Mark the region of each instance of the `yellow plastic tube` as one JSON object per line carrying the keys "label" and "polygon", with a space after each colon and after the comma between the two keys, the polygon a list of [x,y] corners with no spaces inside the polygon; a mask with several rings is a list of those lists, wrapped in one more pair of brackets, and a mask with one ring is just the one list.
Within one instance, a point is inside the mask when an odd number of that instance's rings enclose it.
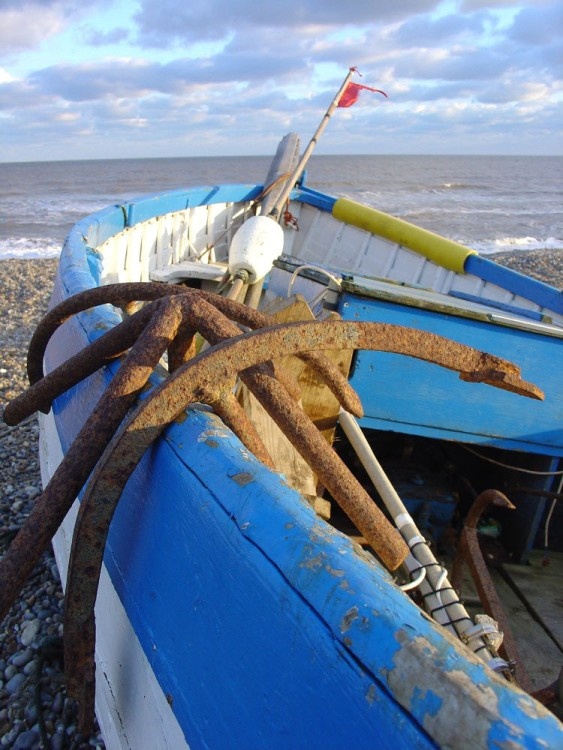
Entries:
{"label": "yellow plastic tube", "polygon": [[473,250],[453,241],[402,220],[346,198],[339,198],[332,207],[332,214],[336,219],[360,228],[389,240],[416,252],[445,268],[460,273],[464,273],[464,267],[467,257],[477,253]]}

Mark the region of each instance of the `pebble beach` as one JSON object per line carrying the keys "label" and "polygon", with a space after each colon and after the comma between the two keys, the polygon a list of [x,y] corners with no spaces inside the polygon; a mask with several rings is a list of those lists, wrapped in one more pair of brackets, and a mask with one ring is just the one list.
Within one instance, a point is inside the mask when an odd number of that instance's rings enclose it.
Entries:
{"label": "pebble beach", "polygon": [[[12,748],[16,750],[105,748],[97,727],[91,737],[79,736],[76,724],[76,705],[66,696],[62,671],[62,653],[61,648],[63,600],[61,584],[51,550],[45,552],[20,597],[0,626],[0,748]],[[0,407],[25,390],[27,383],[25,366],[27,347],[35,327],[47,308],[57,264],[56,260],[12,260],[0,260],[0,351]],[[36,419],[32,417],[17,427],[9,427],[0,421],[0,555],[6,549],[41,491],[41,483],[37,448],[38,430]],[[539,250],[526,252],[502,253],[494,258],[498,262],[563,289],[563,250]]]}
{"label": "pebble beach", "polygon": [[[104,744],[96,726],[91,738],[78,735],[76,704],[66,696],[62,667],[62,634],[63,592],[51,549],[45,552],[18,600],[0,626],[0,747],[21,750],[104,749]],[[26,359],[27,347],[36,325],[47,309],[57,265],[57,260],[2,260],[0,264],[0,351],[0,401],[2,406],[26,389]],[[6,549],[42,489],[38,456],[38,427],[35,416],[13,428],[0,423],[0,555]]]}

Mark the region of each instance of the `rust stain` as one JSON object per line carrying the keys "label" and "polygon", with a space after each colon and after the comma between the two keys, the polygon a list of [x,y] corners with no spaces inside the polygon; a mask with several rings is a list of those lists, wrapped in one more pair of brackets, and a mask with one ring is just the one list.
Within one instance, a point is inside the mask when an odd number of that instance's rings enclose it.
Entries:
{"label": "rust stain", "polygon": [[355,621],[359,618],[359,611],[357,606],[352,606],[344,615],[341,621],[340,626],[340,630],[342,634],[346,633],[350,628]]}
{"label": "rust stain", "polygon": [[329,565],[325,565],[325,570],[331,575],[338,578],[342,578],[345,574],[344,570],[333,568]]}
{"label": "rust stain", "polygon": [[325,554],[320,552],[319,554],[304,561],[300,563],[300,567],[309,569],[314,570],[318,570],[324,566]]}
{"label": "rust stain", "polygon": [[251,473],[243,472],[230,476],[230,477],[236,484],[242,487],[248,485],[254,481],[254,477]]}

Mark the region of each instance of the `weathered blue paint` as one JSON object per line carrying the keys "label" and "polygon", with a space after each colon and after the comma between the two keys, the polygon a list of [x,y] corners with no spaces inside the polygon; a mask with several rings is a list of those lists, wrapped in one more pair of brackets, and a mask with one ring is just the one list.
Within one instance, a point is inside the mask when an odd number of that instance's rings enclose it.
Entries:
{"label": "weathered blue paint", "polygon": [[[513,305],[491,300],[487,300],[486,305],[491,308],[500,310],[537,321],[549,322],[543,314],[538,312]],[[479,296],[456,291],[451,289],[448,294],[455,298],[472,302],[483,305],[483,299]]]}
{"label": "weathered blue paint", "polygon": [[[145,456],[129,483],[111,526],[105,563],[149,661],[192,747],[286,747],[339,748],[352,746],[389,748],[489,747],[496,741],[529,748],[556,747],[562,740],[561,726],[531,699],[509,687],[429,620],[391,581],[388,574],[325,524],[281,478],[260,465],[214,415],[193,408],[186,419],[170,427],[165,437]],[[94,375],[56,402],[56,420],[64,448],[68,446],[111,376],[109,368]],[[106,306],[70,322],[59,331],[48,348],[47,361],[51,367],[77,350],[113,321]],[[64,248],[57,294],[62,297],[94,283],[88,268],[85,243],[74,237]]]}
{"label": "weathered blue paint", "polygon": [[563,395],[561,387],[561,373],[563,369],[563,347],[561,339],[415,307],[345,294],[339,306],[343,319],[393,323],[436,333],[476,348],[511,360],[521,368],[523,378],[536,384],[545,394],[545,402],[532,400],[482,384],[468,384],[460,380],[457,374],[430,364],[387,353],[361,352],[357,356],[350,381],[360,395],[366,415],[361,423],[367,427],[483,444],[550,455],[563,455]]}
{"label": "weathered blue paint", "polygon": [[[214,416],[196,409],[144,458],[126,489],[112,525],[104,562],[165,694],[169,696],[190,747],[286,747],[297,739],[312,747],[345,747],[349,741],[362,743],[383,729],[386,738],[381,747],[437,747],[420,730],[415,720],[389,697],[386,690],[351,650],[356,596],[372,582],[378,586],[389,577],[382,571],[359,560],[348,541],[342,551],[305,503],[276,476],[264,469]],[[64,448],[69,445],[110,374],[102,371],[56,401],[57,423]],[[77,345],[84,332],[77,321],[52,343],[48,358],[52,365]],[[327,623],[301,590],[316,587],[320,601],[330,602],[333,623]],[[363,573],[358,582],[345,576],[350,560]],[[388,660],[399,646],[390,638]],[[368,628],[369,607],[360,614]],[[297,589],[291,579],[303,580]]]}
{"label": "weathered blue paint", "polygon": [[336,201],[335,197],[326,194],[308,187],[301,187],[303,188],[298,188],[292,192],[292,198],[308,205],[316,207],[325,212],[330,213],[332,212],[332,207]]}
{"label": "weathered blue paint", "polygon": [[67,242],[71,240],[75,242],[80,240],[84,242],[88,245],[94,247],[102,243],[110,237],[122,230],[125,226],[125,212],[121,206],[115,205],[101,210],[82,220],[75,224],[68,235]]}
{"label": "weathered blue paint", "polygon": [[252,200],[260,194],[262,186],[252,185],[234,184],[199,187],[186,190],[179,190],[142,197],[123,205],[127,216],[127,226],[132,226],[137,223],[168,213],[182,210],[187,208],[226,202],[238,202]]}
{"label": "weathered blue paint", "polygon": [[561,314],[563,313],[563,292],[544,283],[497,264],[490,260],[478,255],[470,255],[465,262],[465,271],[482,279],[498,285],[519,296],[524,297]]}

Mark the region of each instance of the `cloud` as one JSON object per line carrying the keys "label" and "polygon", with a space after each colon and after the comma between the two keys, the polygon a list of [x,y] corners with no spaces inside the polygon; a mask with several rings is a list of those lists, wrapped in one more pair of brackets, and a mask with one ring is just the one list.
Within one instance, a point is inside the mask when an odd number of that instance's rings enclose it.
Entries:
{"label": "cloud", "polygon": [[[375,3],[371,0],[355,0],[349,4],[338,0],[289,0],[273,8],[271,3],[248,0],[210,0],[200,3],[188,3],[183,0],[162,0],[156,3],[151,0],[141,0],[140,9],[135,18],[139,28],[139,38],[147,43],[168,45],[177,40],[195,41],[223,39],[236,31],[250,27],[256,29],[256,35],[264,28],[290,29],[300,31],[313,28],[341,28],[355,24],[364,25],[400,19],[412,14],[430,11],[439,5],[439,0],[395,0],[391,3]],[[174,25],[169,23],[173,17]],[[286,44],[290,41],[285,37]]]}
{"label": "cloud", "polygon": [[[107,98],[141,97],[150,92],[158,83],[155,79],[159,66],[135,60],[109,60],[101,63],[88,63],[76,65],[59,65],[37,71],[30,76],[28,82],[35,90],[68,102],[92,101]],[[163,86],[168,86],[163,80]]]}
{"label": "cloud", "polygon": [[[471,12],[475,10],[490,9],[510,9],[518,8],[521,4],[512,0],[463,0],[460,9],[461,12]],[[526,0],[526,6],[538,6],[540,7],[550,3],[554,0]]]}
{"label": "cloud", "polygon": [[61,32],[77,19],[89,13],[93,8],[107,6],[112,0],[83,0],[79,3],[69,3],[64,0],[3,0],[0,9],[0,49],[4,56],[25,50],[33,49],[41,42]]}
{"label": "cloud", "polygon": [[42,42],[62,32],[74,23],[87,16],[93,10],[106,8],[111,6],[113,0],[81,0],[81,2],[70,3],[65,0],[2,0],[0,7],[0,49],[3,57],[27,50],[31,50],[35,48]]}
{"label": "cloud", "polygon": [[563,5],[556,3],[547,8],[525,8],[518,13],[511,28],[508,32],[508,37],[517,42],[537,46],[563,41]]}
{"label": "cloud", "polygon": [[18,88],[44,95],[50,95],[65,101],[76,102],[123,98],[141,98],[152,93],[196,97],[203,91],[212,100],[216,95],[231,102],[235,95],[242,96],[248,84],[257,82],[261,89],[268,88],[267,79],[272,76],[279,77],[293,73],[302,73],[303,65],[290,56],[284,58],[274,55],[267,57],[245,49],[234,56],[226,52],[217,56],[210,62],[205,59],[180,58],[164,64],[137,59],[111,59],[94,63],[68,64],[53,66],[34,72]]}
{"label": "cloud", "polygon": [[[551,144],[556,143],[560,129],[555,120],[561,93],[561,31],[559,1],[529,0],[524,7],[514,1],[454,0],[447,5],[434,0],[404,0],[380,5],[367,0],[342,5],[341,0],[289,0],[272,12],[271,2],[256,5],[248,0],[210,0],[206,4],[172,0],[122,0],[116,7],[107,0],[84,0],[80,5],[63,0],[26,0],[22,11],[16,0],[0,0],[0,41],[4,32],[2,21],[16,16],[7,39],[11,51],[0,70],[0,110],[5,133],[11,158],[15,142],[28,150],[47,143],[52,158],[70,157],[76,147],[81,155],[99,150],[99,155],[172,155],[176,153],[266,153],[287,129],[312,134],[349,66],[358,65],[364,83],[386,89],[390,101],[379,102],[363,97],[352,110],[339,110],[322,141],[327,150],[404,150],[406,142],[421,134],[439,150],[460,142],[474,129],[470,147],[506,129],[502,148],[519,149],[524,128],[530,141],[535,127],[542,133],[541,148],[547,148],[546,130],[554,128]],[[22,67],[11,64],[27,44],[33,55],[21,55]],[[72,53],[78,44],[79,57]]]}
{"label": "cloud", "polygon": [[16,8],[4,7],[0,10],[0,47],[5,55],[32,48],[45,39],[60,32],[65,27],[65,19],[61,14],[59,8],[45,8],[39,15],[33,7],[25,6]]}
{"label": "cloud", "polygon": [[440,46],[445,43],[450,45],[459,41],[460,37],[468,36],[472,38],[483,32],[487,18],[486,14],[463,15],[458,13],[436,18],[428,16],[417,16],[404,22],[388,36],[388,40],[398,44],[402,47],[414,46],[433,47]]}
{"label": "cloud", "polygon": [[124,27],[117,27],[104,32],[90,26],[86,25],[82,31],[83,40],[85,44],[94,47],[101,47],[118,44],[127,40],[130,36],[130,30]]}
{"label": "cloud", "polygon": [[394,72],[397,77],[425,81],[485,81],[496,78],[504,74],[511,64],[511,60],[493,50],[464,49],[451,51],[444,49],[436,50],[417,50],[399,60],[394,63]]}

